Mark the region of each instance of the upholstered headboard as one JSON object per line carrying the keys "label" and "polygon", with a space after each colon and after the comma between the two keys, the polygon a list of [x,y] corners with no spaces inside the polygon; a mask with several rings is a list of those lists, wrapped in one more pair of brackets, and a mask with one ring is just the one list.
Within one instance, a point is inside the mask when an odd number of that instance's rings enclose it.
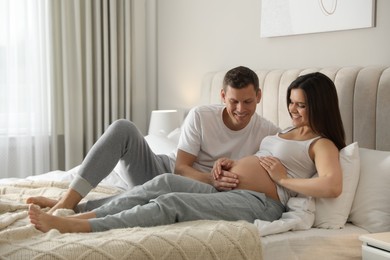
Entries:
{"label": "upholstered headboard", "polygon": [[[257,112],[281,127],[284,128],[290,125],[290,119],[287,111],[286,102],[286,90],[290,83],[300,75],[312,72],[319,71],[325,74],[334,81],[338,92],[339,102],[347,140],[347,144],[357,141],[360,147],[381,150],[390,151],[390,67],[385,67],[373,66],[371,67],[340,67],[318,68],[296,69],[255,70],[259,77],[260,85],[262,92],[262,98],[260,104],[258,105]],[[222,86],[222,81],[226,71],[210,72],[204,78],[202,84],[201,104],[221,103],[219,92]]]}

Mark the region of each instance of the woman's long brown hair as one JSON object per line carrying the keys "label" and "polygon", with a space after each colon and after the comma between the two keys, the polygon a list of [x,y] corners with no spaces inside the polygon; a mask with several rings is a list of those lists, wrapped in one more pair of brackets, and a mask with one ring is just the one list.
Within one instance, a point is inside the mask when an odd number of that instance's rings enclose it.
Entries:
{"label": "woman's long brown hair", "polygon": [[306,101],[309,113],[309,123],[314,132],[333,141],[336,146],[340,150],[346,146],[345,141],[345,133],[339,107],[337,92],[333,81],[325,75],[319,72],[316,72],[300,76],[289,85],[287,92],[287,106],[291,103],[290,94],[292,89],[302,89],[304,92],[306,97]]}

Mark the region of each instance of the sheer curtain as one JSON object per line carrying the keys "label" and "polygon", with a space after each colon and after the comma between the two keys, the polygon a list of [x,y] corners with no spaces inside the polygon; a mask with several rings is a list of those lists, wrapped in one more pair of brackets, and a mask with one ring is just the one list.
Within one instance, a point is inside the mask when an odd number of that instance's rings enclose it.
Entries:
{"label": "sheer curtain", "polygon": [[0,177],[23,177],[33,174],[45,172],[53,168],[51,157],[50,139],[51,127],[50,84],[51,80],[48,72],[50,58],[47,51],[49,47],[47,11],[47,0],[0,0]]}
{"label": "sheer curtain", "polygon": [[[146,130],[150,111],[155,108],[155,97],[151,101],[148,96],[155,95],[155,61],[151,53],[155,53],[155,48],[147,53],[146,38],[151,36],[145,33],[147,8],[152,14],[155,10],[155,0],[71,0],[62,1],[40,0],[0,0],[0,171],[0,177],[25,177],[29,175],[45,173],[51,170],[68,170],[80,164],[89,149],[105,130],[110,123],[119,118],[130,119]],[[146,69],[154,70],[154,76],[147,80]],[[154,4],[146,4],[150,1]]]}

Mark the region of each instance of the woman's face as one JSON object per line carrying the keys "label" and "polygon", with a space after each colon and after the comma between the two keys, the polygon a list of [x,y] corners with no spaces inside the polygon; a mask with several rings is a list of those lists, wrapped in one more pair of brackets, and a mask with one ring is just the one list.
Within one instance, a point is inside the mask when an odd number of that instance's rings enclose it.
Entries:
{"label": "woman's face", "polygon": [[305,92],[301,89],[297,88],[298,89],[292,89],[290,93],[290,103],[288,107],[292,120],[292,122],[293,126],[298,127],[305,126],[309,126],[308,108],[307,108]]}

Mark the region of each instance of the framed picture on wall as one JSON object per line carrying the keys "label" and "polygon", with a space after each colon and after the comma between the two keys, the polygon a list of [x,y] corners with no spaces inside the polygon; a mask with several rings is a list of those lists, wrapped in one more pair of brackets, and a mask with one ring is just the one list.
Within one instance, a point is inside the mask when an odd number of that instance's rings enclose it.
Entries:
{"label": "framed picture on wall", "polygon": [[375,27],[375,0],[262,0],[261,11],[261,37],[270,37],[322,32]]}

